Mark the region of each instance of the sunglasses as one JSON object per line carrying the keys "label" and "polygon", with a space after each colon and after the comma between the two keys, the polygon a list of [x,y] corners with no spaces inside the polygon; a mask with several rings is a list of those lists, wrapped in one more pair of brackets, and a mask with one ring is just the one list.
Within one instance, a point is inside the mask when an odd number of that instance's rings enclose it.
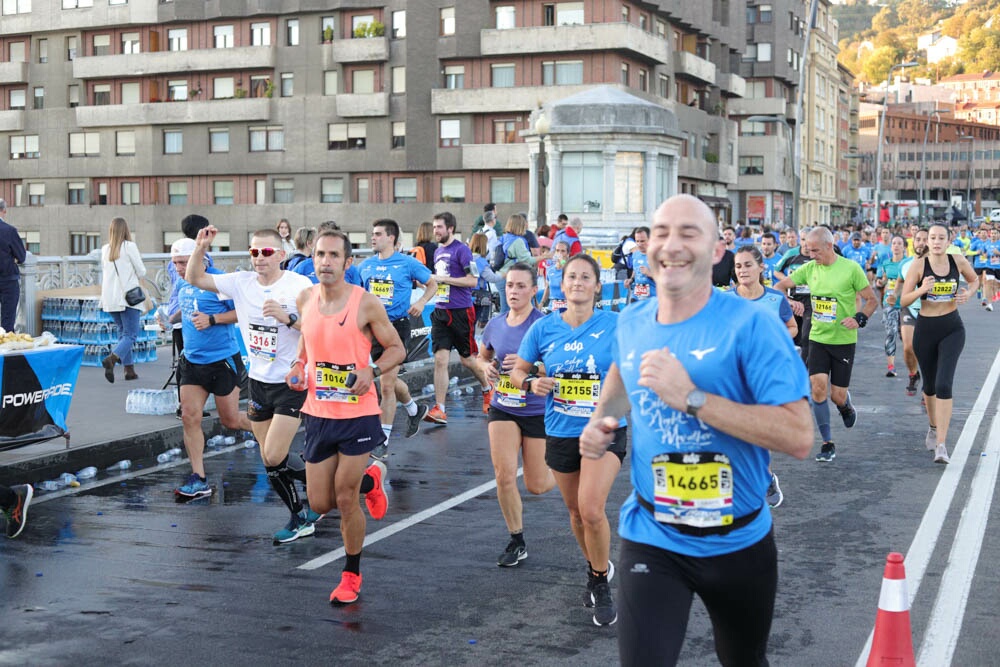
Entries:
{"label": "sunglasses", "polygon": [[268,258],[275,254],[279,249],[271,247],[267,247],[263,248],[250,248],[249,251],[251,257],[256,258],[260,255],[263,255],[263,257]]}

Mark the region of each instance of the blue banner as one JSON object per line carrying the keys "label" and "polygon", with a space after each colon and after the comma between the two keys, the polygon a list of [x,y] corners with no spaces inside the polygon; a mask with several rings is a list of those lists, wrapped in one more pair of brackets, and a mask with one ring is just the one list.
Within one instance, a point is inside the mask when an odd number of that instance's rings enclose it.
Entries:
{"label": "blue banner", "polygon": [[0,394],[0,450],[11,449],[64,435],[67,429],[67,418],[84,351],[83,346],[67,345],[55,345],[36,349],[14,352],[0,356]]}

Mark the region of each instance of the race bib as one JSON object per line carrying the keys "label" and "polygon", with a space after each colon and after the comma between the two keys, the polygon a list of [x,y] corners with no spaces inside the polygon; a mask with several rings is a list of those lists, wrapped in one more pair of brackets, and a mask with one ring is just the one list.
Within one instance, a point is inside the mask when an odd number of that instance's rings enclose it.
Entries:
{"label": "race bib", "polygon": [[813,321],[821,323],[835,323],[837,314],[837,299],[830,297],[818,296],[814,295],[811,299],[813,312]]}
{"label": "race bib", "polygon": [[637,283],[634,287],[634,296],[638,299],[648,298],[650,295],[650,285],[647,283]]}
{"label": "race bib", "polygon": [[392,280],[372,279],[369,283],[369,292],[380,299],[383,304],[391,305],[394,292],[394,284]]}
{"label": "race bib", "polygon": [[938,281],[933,284],[932,290],[927,294],[927,301],[936,302],[944,302],[953,300],[957,292],[958,284],[956,281]]}
{"label": "race bib", "polygon": [[550,306],[552,310],[565,310],[567,306],[567,302],[563,299],[554,299],[550,301]]}
{"label": "race bib", "polygon": [[733,475],[729,458],[722,454],[708,452],[696,453],[663,453],[653,458],[652,469],[654,484],[654,515],[657,521],[668,524],[680,524],[700,528],[727,526],[733,523]]}
{"label": "race bib", "polygon": [[794,294],[797,296],[807,296],[811,294],[811,289],[808,284],[803,284],[801,285],[797,285],[794,290]]}
{"label": "race bib", "polygon": [[553,408],[556,412],[570,416],[579,417],[590,417],[599,399],[601,378],[599,374],[577,373],[557,373],[553,376],[556,380],[553,396],[554,402]]}
{"label": "race bib", "polygon": [[501,374],[495,389],[496,393],[496,400],[498,404],[504,407],[515,408],[522,408],[526,406],[527,391],[512,385],[509,374]]}
{"label": "race bib", "polygon": [[353,364],[339,365],[326,362],[315,362],[315,396],[316,400],[357,404],[360,397],[351,393],[346,385],[347,375],[356,368]]}
{"label": "race bib", "polygon": [[886,281],[884,289],[886,291],[894,291],[897,284],[897,280],[893,279]]}
{"label": "race bib", "polygon": [[451,286],[447,284],[439,284],[437,288],[435,300],[436,303],[448,303],[450,300],[450,292]]}
{"label": "race bib", "polygon": [[270,326],[259,324],[251,323],[248,325],[249,337],[249,351],[251,358],[265,362],[270,363],[274,361],[277,353],[278,335],[278,326]]}

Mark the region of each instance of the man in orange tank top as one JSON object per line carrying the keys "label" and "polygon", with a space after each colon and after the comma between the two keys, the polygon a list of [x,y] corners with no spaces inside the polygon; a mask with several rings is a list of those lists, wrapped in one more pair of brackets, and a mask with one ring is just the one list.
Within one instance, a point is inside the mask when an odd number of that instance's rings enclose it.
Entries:
{"label": "man in orange tank top", "polygon": [[[318,235],[313,254],[319,284],[301,293],[297,300],[302,330],[297,355],[285,379],[290,389],[308,392],[304,406],[306,478],[310,506],[319,513],[339,509],[346,559],[341,581],[329,598],[332,604],[348,604],[357,601],[361,587],[360,559],[365,535],[365,520],[356,496],[364,492],[366,504],[374,519],[384,516],[387,501],[381,487],[385,468],[380,461],[369,465],[369,453],[384,440],[380,407],[373,381],[385,370],[395,369],[405,358],[405,349],[379,298],[343,280],[351,261],[351,244],[341,231],[323,231]],[[384,350],[377,360],[371,360],[372,337]]]}

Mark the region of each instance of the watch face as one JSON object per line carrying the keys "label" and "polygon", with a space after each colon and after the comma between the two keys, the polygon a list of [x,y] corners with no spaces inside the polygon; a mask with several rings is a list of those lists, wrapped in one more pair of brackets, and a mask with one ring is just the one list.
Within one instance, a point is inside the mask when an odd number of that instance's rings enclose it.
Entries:
{"label": "watch face", "polygon": [[706,399],[705,394],[699,390],[693,390],[688,395],[686,399],[688,410],[697,410],[704,406]]}

